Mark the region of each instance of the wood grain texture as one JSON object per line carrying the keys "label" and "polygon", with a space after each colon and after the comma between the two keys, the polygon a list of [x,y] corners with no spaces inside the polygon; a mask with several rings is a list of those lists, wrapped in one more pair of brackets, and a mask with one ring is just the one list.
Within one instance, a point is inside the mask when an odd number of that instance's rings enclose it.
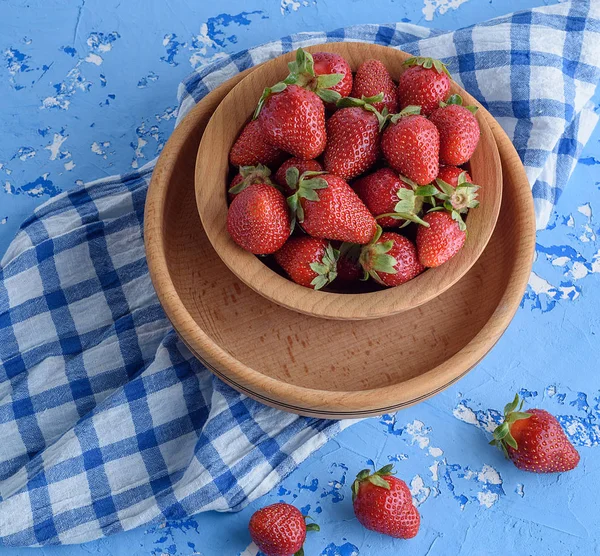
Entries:
{"label": "wood grain texture", "polygon": [[[374,319],[396,314],[422,305],[445,291],[459,280],[473,265],[483,251],[493,232],[501,206],[502,190],[502,168],[497,146],[481,106],[456,84],[452,82],[452,93],[461,93],[466,103],[480,106],[477,116],[481,130],[481,138],[470,164],[470,172],[475,183],[481,185],[479,196],[481,204],[479,208],[471,211],[468,217],[469,234],[464,247],[454,258],[440,267],[428,270],[409,282],[398,287],[369,293],[346,294],[312,290],[298,285],[269,268],[258,258],[240,248],[228,235],[226,223],[228,205],[226,192],[229,169],[228,154],[243,125],[248,121],[265,86],[274,84],[287,76],[287,62],[293,59],[294,52],[265,63],[238,83],[219,105],[206,128],[197,155],[195,184],[198,209],[204,228],[211,243],[223,261],[236,276],[255,291],[273,302],[306,315],[345,320]],[[411,55],[396,49],[363,43],[330,43],[307,48],[310,52],[327,50],[344,55],[354,72],[362,62],[370,58],[382,60],[396,81],[404,69],[401,63]]]}
{"label": "wood grain texture", "polygon": [[268,405],[305,415],[329,418],[357,418],[396,410],[426,399],[458,380],[483,358],[504,332],[520,303],[531,270],[535,240],[535,222],[531,191],[520,159],[501,127],[483,111],[496,139],[502,161],[504,184],[501,214],[506,215],[510,225],[499,224],[481,257],[461,280],[438,297],[419,307],[396,316],[376,320],[334,321],[300,315],[268,301],[243,284],[216,255],[201,225],[194,201],[194,159],[201,136],[213,109],[242,76],[237,76],[203,99],[176,129],[158,161],[149,190],[145,218],[145,239],[150,273],[162,305],[181,338],[209,368],[231,386]]}

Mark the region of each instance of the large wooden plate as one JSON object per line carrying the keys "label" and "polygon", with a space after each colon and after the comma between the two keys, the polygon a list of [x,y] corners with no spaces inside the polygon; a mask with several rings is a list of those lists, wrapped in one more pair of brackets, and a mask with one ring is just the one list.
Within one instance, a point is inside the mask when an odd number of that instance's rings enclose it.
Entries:
{"label": "large wooden plate", "polygon": [[[470,163],[470,173],[475,183],[482,185],[479,193],[480,207],[470,212],[468,218],[469,234],[462,250],[447,263],[437,268],[430,269],[402,286],[369,293],[346,294],[312,290],[298,285],[269,268],[258,258],[237,246],[228,234],[226,225],[228,206],[226,192],[229,169],[228,154],[239,132],[252,113],[266,85],[271,85],[285,78],[288,72],[287,63],[294,57],[292,52],[269,61],[253,71],[232,89],[216,109],[204,133],[198,153],[196,167],[196,199],[201,220],[205,231],[215,250],[228,267],[241,281],[271,301],[304,314],[332,319],[353,320],[387,317],[422,305],[454,285],[473,265],[485,248],[493,232],[501,206],[502,190],[502,172],[498,148],[484,114],[480,109],[477,114],[482,136]],[[397,49],[365,43],[348,42],[321,44],[306,48],[310,51],[328,51],[342,54],[355,72],[363,61],[374,58],[381,60],[390,71],[393,78],[397,80],[405,69],[402,64],[410,55]],[[461,94],[467,104],[481,106],[477,101],[452,81],[451,92]]]}
{"label": "large wooden plate", "polygon": [[175,329],[193,352],[218,376],[238,390],[269,405],[305,415],[332,418],[356,418],[393,411],[424,400],[458,380],[483,358],[503,333],[519,306],[531,270],[535,238],[533,201],[522,163],[508,138],[489,114],[485,115],[495,135],[503,164],[504,186],[500,222],[485,250],[470,271],[448,291],[420,307],[386,319],[355,321],[334,321],[305,316],[270,302],[243,284],[216,255],[202,228],[194,200],[194,160],[204,127],[219,101],[244,75],[238,75],[202,100],[181,123],[168,142],[155,169],[146,204],[145,236],[149,270],[160,300]]}

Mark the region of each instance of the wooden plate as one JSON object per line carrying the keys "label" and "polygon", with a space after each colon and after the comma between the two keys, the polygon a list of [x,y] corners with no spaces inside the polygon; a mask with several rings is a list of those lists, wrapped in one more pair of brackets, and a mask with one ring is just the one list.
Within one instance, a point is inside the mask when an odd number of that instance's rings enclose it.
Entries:
{"label": "wooden plate", "polygon": [[418,308],[382,320],[334,321],[300,315],[264,299],[237,279],[215,253],[202,228],[194,201],[194,169],[196,153],[204,127],[218,103],[242,76],[238,75],[202,100],[176,129],[157,163],[148,194],[145,218],[145,237],[149,270],[160,300],[175,329],[193,352],[218,376],[238,390],[269,405],[305,415],[329,418],[356,418],[393,411],[424,400],[458,380],[483,358],[507,327],[519,305],[528,280],[533,259],[535,236],[533,201],[522,164],[508,138],[492,118],[487,120],[496,138],[503,164],[504,188],[501,213],[509,215],[510,225],[498,225],[483,255],[459,282],[435,299]]}
{"label": "wooden plate", "polygon": [[[288,75],[287,63],[293,58],[294,52],[271,60],[252,72],[235,86],[219,105],[206,128],[197,156],[196,173],[196,200],[204,229],[211,243],[223,261],[237,277],[254,290],[274,302],[304,314],[333,319],[367,319],[385,317],[417,307],[437,296],[457,282],[473,265],[486,246],[493,232],[501,206],[502,188],[502,170],[497,146],[484,113],[477,101],[453,82],[451,92],[461,94],[467,104],[477,104],[480,108],[477,115],[481,131],[481,138],[470,163],[470,172],[475,183],[482,186],[479,192],[480,207],[470,212],[468,218],[469,234],[464,247],[452,260],[438,268],[430,269],[402,286],[368,293],[343,294],[314,290],[297,285],[268,267],[258,258],[242,249],[234,243],[227,231],[226,222],[228,206],[226,192],[229,169],[228,154],[240,130],[253,112],[265,86],[274,84]],[[376,58],[383,61],[396,81],[405,69],[402,64],[410,55],[397,49],[364,43],[325,43],[308,47],[309,51],[331,51],[343,55],[354,71],[367,59]]]}

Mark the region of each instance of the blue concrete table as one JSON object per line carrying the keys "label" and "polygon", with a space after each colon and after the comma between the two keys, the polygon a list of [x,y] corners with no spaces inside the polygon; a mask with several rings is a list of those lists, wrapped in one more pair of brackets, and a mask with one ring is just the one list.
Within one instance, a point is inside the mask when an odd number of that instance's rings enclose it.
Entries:
{"label": "blue concrete table", "polygon": [[[600,327],[600,240],[596,210],[600,210],[600,133],[597,129],[585,151],[549,228],[538,234],[537,260],[522,306],[510,328],[487,358],[463,380],[432,400],[398,414],[369,419],[351,427],[300,466],[282,485],[238,514],[204,514],[146,530],[141,529],[81,546],[44,549],[44,555],[64,556],[81,552],[104,555],[256,555],[246,530],[249,517],[258,507],[281,500],[293,503],[320,522],[322,532],[308,535],[306,554],[329,556],[379,556],[401,553],[416,555],[590,555],[600,553],[598,490],[600,475],[600,375],[597,370]],[[355,23],[405,21],[449,30],[519,9],[543,4],[541,0],[279,0],[228,0],[224,2],[71,0],[5,0],[0,3],[0,57],[0,123],[0,255],[4,251],[21,221],[40,203],[75,184],[136,168],[159,154],[174,125],[177,84],[190,70],[220,55],[301,30],[327,30]],[[518,390],[530,404],[555,412],[583,457],[578,468],[569,474],[540,476],[519,472],[487,443],[502,406]],[[353,517],[349,486],[356,472],[373,461],[381,464],[392,462],[409,485],[423,518],[419,537],[409,542],[396,541],[363,529]],[[33,550],[3,550],[3,556],[34,554]]]}

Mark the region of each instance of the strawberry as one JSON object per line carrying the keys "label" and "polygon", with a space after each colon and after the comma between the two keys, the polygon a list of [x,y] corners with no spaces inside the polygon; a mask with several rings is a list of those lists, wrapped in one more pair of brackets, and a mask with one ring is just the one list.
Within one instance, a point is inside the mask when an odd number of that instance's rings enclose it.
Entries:
{"label": "strawberry", "polygon": [[229,201],[231,202],[235,196],[250,185],[257,183],[263,183],[273,185],[270,179],[271,172],[269,168],[260,164],[256,166],[241,166],[237,175],[232,179],[228,192]]}
{"label": "strawberry", "polygon": [[260,183],[248,186],[232,200],[227,217],[227,228],[233,240],[242,248],[255,254],[270,254],[281,248],[290,235],[290,218],[285,199],[281,193],[271,185]]}
{"label": "strawberry", "polygon": [[420,523],[420,515],[413,503],[410,491],[405,482],[393,476],[393,465],[389,464],[372,474],[366,469],[359,472],[352,486],[354,512],[359,522],[368,529],[397,538],[408,539],[415,537],[419,531]]}
{"label": "strawberry", "polygon": [[469,173],[461,168],[455,166],[445,165],[441,165],[439,171],[437,178],[442,180],[453,187],[457,187],[458,183],[459,176],[464,173],[464,181],[468,183],[473,183]]}
{"label": "strawberry", "polygon": [[462,98],[458,95],[453,95],[448,99],[448,103],[441,103],[439,108],[433,111],[430,116],[431,122],[437,127],[440,137],[440,163],[458,166],[468,161],[476,149],[480,135],[480,129],[474,112],[478,109],[474,106],[466,107],[462,105]]}
{"label": "strawberry", "polygon": [[427,185],[438,175],[439,165],[439,157],[440,137],[437,129],[429,120],[418,113],[419,107],[409,106],[391,118],[391,123],[383,133],[381,144],[383,155],[393,169],[420,185]]}
{"label": "strawberry", "polygon": [[339,108],[328,120],[326,126],[328,140],[324,156],[324,166],[327,171],[345,179],[350,179],[362,173],[374,164],[378,157],[380,150],[380,131],[387,120],[373,107],[373,103],[384,96],[380,94],[375,97],[362,99],[346,98],[340,100],[337,104]]}
{"label": "strawberry", "polygon": [[340,255],[337,264],[337,275],[336,282],[349,283],[356,282],[361,279],[364,273],[361,266],[358,261],[361,250],[361,246],[356,244],[346,243],[342,243],[339,250]]}
{"label": "strawberry", "polygon": [[580,455],[570,442],[557,419],[545,410],[535,409],[522,412],[523,401],[517,394],[512,402],[504,407],[504,422],[496,428],[493,434],[494,438],[489,444],[499,446],[518,469],[539,473],[549,473],[569,471],[575,468],[580,460]]}
{"label": "strawberry", "polygon": [[318,290],[332,282],[337,276],[336,265],[339,254],[327,240],[309,237],[293,237],[288,240],[280,250],[275,253],[275,259],[293,281],[300,285]]}
{"label": "strawberry", "polygon": [[362,63],[359,67],[354,78],[354,82],[351,95],[356,98],[371,97],[383,92],[383,97],[382,101],[374,103],[374,107],[381,113],[386,107],[389,113],[396,113],[398,107],[397,100],[396,87],[387,69],[381,61],[375,59],[371,59]]}
{"label": "strawberry", "polygon": [[270,91],[257,117],[267,141],[278,148],[304,160],[314,159],[322,153],[326,144],[325,115],[323,103],[315,93],[304,89],[296,85],[289,85],[282,89],[278,89],[276,84]]}
{"label": "strawberry", "polygon": [[383,227],[401,227],[409,221],[420,223],[424,222],[418,216],[424,200],[423,195],[430,195],[436,191],[430,191],[430,186],[420,188],[413,182],[407,178],[398,174],[389,168],[381,168],[375,172],[363,177],[354,183],[354,190],[377,219],[379,224]]}
{"label": "strawberry", "polygon": [[297,508],[289,504],[283,503],[276,503],[258,510],[251,517],[249,524],[249,530],[251,538],[265,556],[288,556],[303,554],[302,546],[305,540],[307,531],[319,531],[319,526],[313,523],[306,525],[305,518]]}
{"label": "strawberry", "polygon": [[450,87],[450,75],[445,65],[438,60],[422,57],[412,57],[405,61],[403,65],[410,66],[400,77],[397,91],[399,108],[402,109],[410,105],[421,106],[421,114],[426,116],[439,106],[440,101],[446,100]]}
{"label": "strawberry", "polygon": [[466,231],[462,230],[459,223],[453,217],[451,212],[444,210],[434,210],[423,216],[423,219],[430,227],[419,226],[416,238],[416,242],[419,260],[423,266],[433,268],[441,265],[453,257],[463,246],[466,239]]}
{"label": "strawberry", "polygon": [[283,152],[268,142],[263,133],[260,125],[257,121],[252,120],[245,126],[232,147],[229,156],[230,163],[235,166],[255,166],[259,164],[267,165],[276,164],[282,159]]}
{"label": "strawberry", "polygon": [[314,63],[314,73],[318,76],[332,74],[340,74],[344,76],[338,83],[330,88],[333,91],[337,92],[343,97],[349,96],[352,90],[353,80],[352,71],[347,61],[341,56],[337,54],[329,52],[317,52],[312,55]]}
{"label": "strawberry", "polygon": [[332,174],[319,174],[312,172],[306,172],[300,177],[295,167],[287,171],[288,185],[296,192],[287,199],[291,210],[308,235],[315,237],[359,244],[367,244],[374,235],[377,226],[374,218],[367,208],[348,184],[341,178]]}
{"label": "strawberry", "polygon": [[390,287],[401,285],[415,277],[426,269],[419,261],[415,245],[408,239],[394,232],[381,233],[381,227],[378,232],[370,243],[362,248],[360,259],[360,263],[366,274],[375,279],[378,283]]}
{"label": "strawberry", "polygon": [[288,195],[294,192],[287,187],[286,177],[286,173],[289,168],[296,167],[300,175],[307,171],[319,172],[323,170],[321,164],[315,160],[304,160],[293,157],[285,161],[279,168],[275,174],[274,179],[275,183],[276,183],[285,189]]}
{"label": "strawberry", "polygon": [[466,226],[461,215],[467,213],[469,209],[478,207],[477,193],[479,186],[474,184],[466,179],[468,175],[464,170],[455,179],[456,186],[451,185],[438,177],[436,181],[437,190],[434,195],[435,198],[441,200],[445,209],[451,213],[453,219],[458,222],[461,231],[466,231]]}

